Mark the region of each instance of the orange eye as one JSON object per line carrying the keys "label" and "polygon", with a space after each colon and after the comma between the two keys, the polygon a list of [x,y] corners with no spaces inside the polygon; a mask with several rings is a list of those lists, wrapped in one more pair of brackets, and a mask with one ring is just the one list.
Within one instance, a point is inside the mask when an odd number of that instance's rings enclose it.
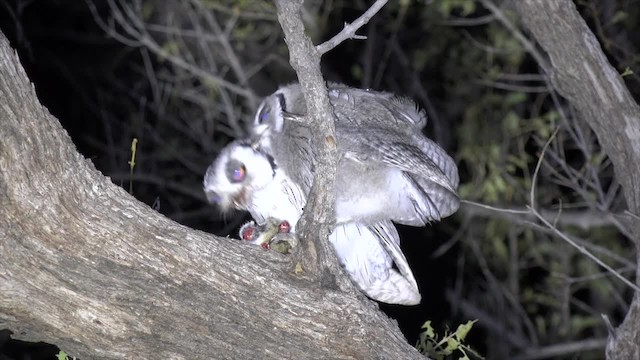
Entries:
{"label": "orange eye", "polygon": [[232,176],[232,181],[237,182],[243,181],[246,175],[246,169],[243,164],[241,167],[234,169]]}
{"label": "orange eye", "polygon": [[237,161],[232,161],[227,164],[227,175],[230,182],[234,183],[238,183],[244,181],[247,173],[246,168],[244,164]]}

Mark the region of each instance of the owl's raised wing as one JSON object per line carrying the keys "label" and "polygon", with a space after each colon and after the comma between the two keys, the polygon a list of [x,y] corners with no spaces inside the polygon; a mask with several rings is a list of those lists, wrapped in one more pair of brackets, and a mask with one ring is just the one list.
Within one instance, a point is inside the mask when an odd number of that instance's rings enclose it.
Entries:
{"label": "owl's raised wing", "polygon": [[359,163],[379,164],[401,170],[404,174],[404,184],[395,186],[403,186],[406,190],[407,196],[414,205],[415,213],[414,219],[405,218],[399,221],[409,225],[422,225],[428,222],[441,219],[454,213],[459,208],[459,199],[456,192],[459,180],[455,163],[441,148],[434,144],[433,146],[427,142],[420,142],[401,134],[383,129],[356,127],[341,127],[338,140],[340,151],[346,158]]}

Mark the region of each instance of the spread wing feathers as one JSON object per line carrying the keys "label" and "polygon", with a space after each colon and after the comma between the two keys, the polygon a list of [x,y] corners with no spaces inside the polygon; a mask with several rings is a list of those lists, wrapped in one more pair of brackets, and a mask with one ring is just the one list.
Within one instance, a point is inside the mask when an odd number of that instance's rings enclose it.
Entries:
{"label": "spread wing feathers", "polygon": [[421,135],[413,137],[416,141],[417,145],[424,154],[428,154],[431,159],[440,169],[446,176],[454,189],[457,189],[459,184],[459,178],[457,166],[454,160],[447,154],[445,150],[432,140]]}
{"label": "spread wing feathers", "polygon": [[[422,191],[422,197],[423,201],[427,206],[421,218],[429,220],[438,221],[451,215],[457,211],[459,207],[460,201],[457,195],[448,191],[444,191],[438,186],[429,181],[414,175],[409,176],[415,185],[416,188]],[[414,200],[417,208],[419,206],[426,207],[419,202]],[[422,226],[426,225],[424,222],[413,226]],[[405,225],[414,225],[408,223]]]}
{"label": "spread wing feathers", "polygon": [[438,221],[445,217],[439,207],[440,205],[432,195],[442,192],[433,185],[428,182],[421,186],[414,176],[404,174],[405,181],[410,185],[406,188],[410,191],[407,192],[410,203],[411,209],[399,212],[397,217],[392,220],[405,225],[416,226],[425,226],[431,221]]}
{"label": "spread wing feathers", "polygon": [[[390,93],[353,88],[337,83],[328,83],[329,96],[337,119],[336,128],[339,145],[342,139],[352,140],[357,143],[361,130],[368,129],[373,126],[380,133],[392,132],[403,137],[403,142],[412,139],[424,154],[429,154],[433,163],[445,174],[455,193],[459,181],[455,163],[437,144],[421,135],[421,130],[426,124],[426,114],[424,110],[420,110],[412,99],[400,97]],[[270,134],[275,138],[271,141],[275,159],[293,158],[292,163],[282,164],[288,174],[295,178],[297,173],[308,173],[300,170],[313,164],[314,158],[311,145],[311,129],[305,121],[286,121],[283,130]],[[299,84],[295,83],[283,87],[278,91],[283,92],[286,88],[289,95],[284,104],[284,110],[292,117],[304,117],[306,113],[306,105]],[[303,188],[310,188],[310,179],[293,179],[304,181]],[[351,130],[351,135],[339,136],[343,132]],[[367,142],[366,138],[360,142]]]}
{"label": "spread wing feathers", "polygon": [[427,155],[414,146],[404,143],[390,142],[380,139],[383,141],[372,141],[366,145],[372,147],[375,155],[374,156],[384,163],[398,168],[406,172],[416,175],[425,180],[428,180],[440,186],[445,190],[455,194],[456,190],[451,183],[449,179],[443,172],[439,166]]}
{"label": "spread wing feathers", "polygon": [[[340,123],[347,125],[359,125],[376,124],[380,126],[389,126],[393,128],[400,127],[412,133],[415,128],[419,131],[426,126],[427,117],[425,111],[420,109],[414,101],[408,98],[396,96],[395,94],[364,89],[352,88],[343,84],[328,82],[328,89],[329,98]],[[286,114],[290,119],[300,122],[306,122],[300,118],[306,116],[306,105],[302,93],[301,87],[297,82],[280,88],[280,93],[285,91],[290,94],[286,106]],[[296,94],[295,99],[290,96]]]}
{"label": "spread wing feathers", "polygon": [[361,125],[374,124],[385,127],[399,128],[409,132],[420,131],[426,124],[427,119],[425,111],[419,109],[417,105],[411,99],[395,96],[394,94],[346,87],[340,84],[329,84],[329,97],[335,113],[341,123],[345,125]]}
{"label": "spread wing feathers", "polygon": [[444,151],[433,154],[424,152],[418,147],[407,142],[406,138],[392,131],[379,130],[367,128],[344,127],[339,135],[338,145],[346,156],[356,161],[371,161],[380,162],[397,168],[409,173],[414,174],[425,180],[428,180],[442,187],[442,191],[449,191],[455,195],[457,182],[457,171],[452,171],[451,167],[456,166],[447,164],[446,168],[450,175],[446,175],[438,163],[454,162],[448,158],[443,157]]}
{"label": "spread wing feathers", "polygon": [[345,127],[341,133],[338,143],[346,157],[357,162],[375,162],[399,169],[405,174],[405,185],[408,191],[408,196],[414,207],[413,216],[393,219],[408,225],[421,226],[430,221],[437,220],[450,215],[459,208],[459,199],[456,193],[458,182],[457,171],[452,159],[441,150],[430,153],[421,149],[432,150],[439,147],[434,143],[422,142],[420,147],[407,143],[406,137],[390,131],[379,131],[369,128],[363,128]]}
{"label": "spread wing feathers", "polygon": [[[389,221],[384,221],[371,225],[359,223],[349,223],[338,225],[329,237],[346,271],[354,282],[365,294],[373,299],[387,303],[407,305],[414,305],[420,303],[421,297],[415,279],[399,246],[399,236],[393,224]],[[393,268],[394,261],[399,271]]]}

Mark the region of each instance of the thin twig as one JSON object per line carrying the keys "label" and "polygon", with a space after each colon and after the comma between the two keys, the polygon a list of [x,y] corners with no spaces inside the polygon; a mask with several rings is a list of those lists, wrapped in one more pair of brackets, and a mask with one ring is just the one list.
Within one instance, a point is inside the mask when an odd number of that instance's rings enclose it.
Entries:
{"label": "thin twig", "polygon": [[[316,46],[317,51],[322,55],[331,50],[344,41],[351,38],[356,38],[355,34],[357,30],[369,22],[369,21],[389,0],[377,0],[374,4],[357,19],[350,24],[346,24],[341,32],[325,42]],[[359,36],[358,39],[362,39],[364,37]]]}
{"label": "thin twig", "polygon": [[499,212],[515,214],[519,214],[526,215],[530,214],[530,210],[514,209],[496,207],[468,200],[461,200],[461,203],[465,203],[471,205]]}
{"label": "thin twig", "polygon": [[556,358],[576,353],[580,353],[588,351],[603,349],[605,348],[607,342],[607,338],[597,338],[595,339],[588,339],[572,342],[557,344],[533,349],[529,350],[523,354],[514,357],[513,360],[534,360],[541,359]]}
{"label": "thin twig", "polygon": [[578,244],[555,227],[538,212],[535,207],[535,188],[538,175],[545,153],[551,142],[558,132],[559,128],[557,128],[546,143],[542,150],[541,154],[539,158],[533,175],[530,196],[530,205],[527,206],[537,218],[555,234],[602,267],[604,268],[627,285],[636,291],[640,293],[640,287],[633,283],[617,272],[614,269],[587,250],[585,247]]}
{"label": "thin twig", "polygon": [[500,8],[494,4],[494,2],[490,0],[477,0],[486,8],[504,25],[532,56],[536,61],[540,67],[542,67],[545,73],[549,74],[550,67],[546,58],[526,36],[511,22]]}

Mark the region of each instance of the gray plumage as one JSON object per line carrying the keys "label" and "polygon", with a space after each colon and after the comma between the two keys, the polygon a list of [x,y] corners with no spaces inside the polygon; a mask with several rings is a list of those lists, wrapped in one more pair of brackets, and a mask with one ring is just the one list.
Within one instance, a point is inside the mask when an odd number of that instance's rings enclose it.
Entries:
{"label": "gray plumage", "polygon": [[[421,226],[433,221],[437,221],[455,212],[460,204],[456,192],[459,180],[455,163],[436,143],[422,135],[422,129],[426,124],[426,115],[411,101],[388,93],[349,88],[340,84],[329,84],[329,97],[336,116],[336,135],[340,159],[336,176],[336,217],[338,222],[389,220],[408,225]],[[308,194],[312,182],[314,157],[311,143],[312,130],[306,117],[306,105],[299,84],[292,84],[281,88],[262,102],[254,121],[254,136],[264,151],[272,155],[278,165]]]}
{"label": "gray plumage", "polygon": [[[343,267],[357,286],[370,297],[379,301],[408,305],[417,304],[421,299],[414,276],[400,248],[398,233],[391,221],[417,226],[446,217],[457,210],[459,202],[456,192],[458,181],[457,167],[443,149],[420,133],[426,122],[426,115],[410,100],[388,93],[350,88],[340,84],[329,84],[329,97],[337,118],[336,135],[340,158],[336,180],[336,225],[329,238]],[[272,218],[289,221],[292,235],[313,182],[315,156],[311,142],[313,131],[306,116],[306,107],[299,84],[293,84],[281,88],[263,101],[256,114],[251,142],[234,142],[225,149],[207,171],[204,185],[208,198],[224,209],[235,208],[248,210],[260,225]]]}

